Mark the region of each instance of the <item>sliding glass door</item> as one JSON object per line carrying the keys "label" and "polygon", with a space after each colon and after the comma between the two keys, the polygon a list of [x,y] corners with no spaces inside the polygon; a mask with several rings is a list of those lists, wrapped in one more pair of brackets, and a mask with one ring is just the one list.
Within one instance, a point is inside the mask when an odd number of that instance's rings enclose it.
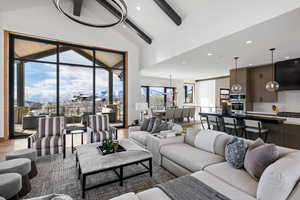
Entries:
{"label": "sliding glass door", "polygon": [[124,127],[125,117],[125,84],[124,53],[101,49],[78,46],[65,43],[15,35],[11,34],[10,39],[10,121],[10,136],[25,136],[36,132],[37,126],[38,118],[49,116],[66,116],[67,126],[82,126],[86,125],[86,116],[93,114],[109,114],[111,125],[119,127]]}

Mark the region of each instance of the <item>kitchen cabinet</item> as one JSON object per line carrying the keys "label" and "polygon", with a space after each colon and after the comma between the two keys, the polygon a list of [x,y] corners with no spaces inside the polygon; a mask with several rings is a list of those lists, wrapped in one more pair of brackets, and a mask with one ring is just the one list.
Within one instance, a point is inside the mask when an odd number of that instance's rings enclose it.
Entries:
{"label": "kitchen cabinet", "polygon": [[246,110],[253,110],[253,104],[251,99],[251,95],[249,95],[251,91],[250,92],[251,87],[250,86],[250,72],[248,68],[241,68],[237,70],[237,77],[236,74],[236,70],[234,69],[230,70],[230,88],[236,81],[242,86],[242,90],[241,93],[246,94]]}
{"label": "kitchen cabinet", "polygon": [[263,65],[265,66],[261,66],[250,68],[248,68],[250,72],[250,87],[251,101],[254,102],[267,102],[271,103],[273,102],[277,102],[277,92],[270,92],[265,89],[266,83],[272,80],[273,77],[272,72],[272,65]]}

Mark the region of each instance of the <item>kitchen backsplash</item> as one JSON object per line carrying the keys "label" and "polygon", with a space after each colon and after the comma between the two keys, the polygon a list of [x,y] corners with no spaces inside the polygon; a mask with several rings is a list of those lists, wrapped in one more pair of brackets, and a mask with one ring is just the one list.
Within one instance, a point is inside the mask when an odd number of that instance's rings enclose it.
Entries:
{"label": "kitchen backsplash", "polygon": [[300,90],[294,90],[292,91],[282,91],[278,92],[278,102],[270,103],[254,103],[253,106],[253,110],[259,112],[272,112],[272,105],[274,105],[278,106],[280,111],[285,112],[300,112]]}

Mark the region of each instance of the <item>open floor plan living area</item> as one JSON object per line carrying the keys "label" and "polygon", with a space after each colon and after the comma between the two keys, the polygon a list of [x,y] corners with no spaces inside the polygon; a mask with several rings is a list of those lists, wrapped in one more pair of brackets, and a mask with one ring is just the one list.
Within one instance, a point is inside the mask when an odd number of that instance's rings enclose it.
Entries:
{"label": "open floor plan living area", "polygon": [[250,1],[230,0],[224,1],[208,0],[0,0],[0,200],[300,200],[300,0],[254,0]]}

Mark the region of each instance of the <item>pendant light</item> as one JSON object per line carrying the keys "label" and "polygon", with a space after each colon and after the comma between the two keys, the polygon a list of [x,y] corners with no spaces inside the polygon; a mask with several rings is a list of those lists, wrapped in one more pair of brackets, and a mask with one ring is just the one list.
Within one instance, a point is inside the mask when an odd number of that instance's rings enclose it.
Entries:
{"label": "pendant light", "polygon": [[275,48],[271,48],[273,49],[270,49],[271,53],[272,67],[272,80],[267,83],[266,86],[266,90],[270,92],[276,92],[279,88],[279,83],[275,81],[275,75],[274,71],[275,67],[274,62],[274,54]]}
{"label": "pendant light", "polygon": [[237,64],[239,57],[234,57],[236,67],[235,72],[235,82],[231,87],[231,92],[237,94],[237,93],[241,93],[242,89],[242,86],[237,82],[237,78],[238,74]]}

